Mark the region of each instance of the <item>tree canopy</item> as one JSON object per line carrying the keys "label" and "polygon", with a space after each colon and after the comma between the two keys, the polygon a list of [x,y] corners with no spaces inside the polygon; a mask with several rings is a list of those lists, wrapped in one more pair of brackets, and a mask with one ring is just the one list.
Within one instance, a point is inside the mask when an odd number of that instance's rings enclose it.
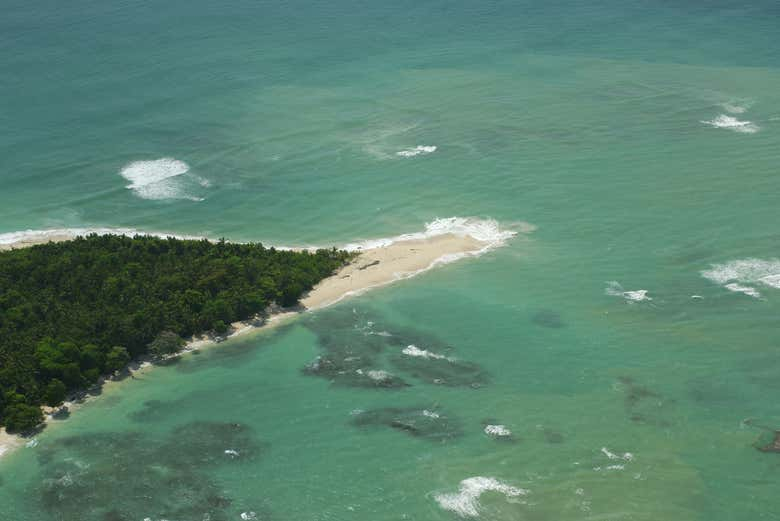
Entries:
{"label": "tree canopy", "polygon": [[227,324],[256,315],[273,302],[286,307],[295,305],[303,294],[348,261],[351,254],[333,249],[304,252],[278,250],[257,244],[240,244],[144,236],[92,235],[69,241],[0,252],[0,424],[11,430],[24,430],[41,422],[40,404],[57,405],[70,392],[95,383],[101,375],[121,370],[133,359],[147,353],[162,355],[176,350],[184,337],[209,331],[226,332]]}

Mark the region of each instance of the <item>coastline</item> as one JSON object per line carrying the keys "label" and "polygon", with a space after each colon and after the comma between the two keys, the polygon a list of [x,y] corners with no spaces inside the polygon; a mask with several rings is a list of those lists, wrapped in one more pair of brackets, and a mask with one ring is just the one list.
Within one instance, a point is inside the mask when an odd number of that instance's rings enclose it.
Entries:
{"label": "coastline", "polygon": [[[477,256],[502,244],[517,233],[513,231],[499,231],[496,221],[471,221],[481,226],[489,222],[490,233],[472,227],[468,220],[452,218],[446,222],[451,226],[431,230],[431,225],[442,221],[435,221],[426,226],[426,232],[348,245],[343,248],[359,253],[352,261],[318,284],[300,300],[299,309],[283,310],[272,309],[264,315],[231,324],[228,334],[220,337],[204,334],[188,339],[183,349],[170,357],[175,357],[249,333],[269,330],[297,317],[303,313],[317,310],[377,288],[416,276],[437,266],[450,263],[464,258]],[[117,377],[104,377],[94,386],[56,409],[45,408],[44,426],[48,428],[64,420],[53,419],[52,415],[57,409],[66,408],[68,417],[97,396],[137,375],[153,368],[154,364],[148,360],[140,360],[132,363],[122,375]],[[21,232],[17,241],[0,242],[0,251],[31,246],[38,244],[71,240],[76,236],[64,230],[53,230],[49,232]],[[0,458],[23,446],[33,439],[7,433],[4,428],[0,428]],[[143,233],[133,230],[101,230],[105,233]],[[1,237],[12,237],[12,233]],[[91,393],[98,389],[100,393]]]}

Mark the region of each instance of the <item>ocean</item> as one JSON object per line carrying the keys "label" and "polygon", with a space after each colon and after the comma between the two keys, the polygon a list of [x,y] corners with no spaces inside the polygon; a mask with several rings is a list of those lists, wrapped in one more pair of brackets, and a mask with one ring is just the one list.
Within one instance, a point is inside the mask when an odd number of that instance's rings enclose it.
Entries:
{"label": "ocean", "polygon": [[[33,2],[6,0],[0,22],[0,241],[29,230],[119,228],[288,246],[337,245],[414,233],[464,220],[479,230],[522,231],[503,246],[319,310],[276,329],[236,338],[119,384],[0,461],[0,519],[10,521],[433,520],[592,520],[745,521],[780,518],[777,490],[780,455],[756,450],[780,427],[778,333],[780,305],[779,214],[780,100],[780,3],[766,1],[442,2],[93,1]],[[374,388],[350,372],[323,370],[322,359],[364,359],[366,375],[395,375],[404,385]]]}

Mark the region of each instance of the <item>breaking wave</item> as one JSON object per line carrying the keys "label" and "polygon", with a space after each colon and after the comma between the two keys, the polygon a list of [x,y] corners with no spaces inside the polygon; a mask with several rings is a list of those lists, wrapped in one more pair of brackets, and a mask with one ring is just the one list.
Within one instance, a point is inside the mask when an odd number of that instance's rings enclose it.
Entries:
{"label": "breaking wave", "polygon": [[171,158],[162,158],[154,160],[135,161],[124,166],[119,173],[123,177],[131,183],[125,187],[133,191],[134,195],[144,199],[152,200],[183,199],[195,201],[200,201],[204,199],[191,194],[192,189],[198,187],[206,187],[210,184],[208,180],[189,173],[190,168],[186,162]]}
{"label": "breaking wave", "polygon": [[507,498],[527,495],[530,491],[506,484],[494,478],[477,476],[460,481],[458,493],[436,494],[435,499],[441,508],[453,512],[462,517],[478,517],[481,507],[479,500],[481,495],[486,492],[493,491],[501,493]]}
{"label": "breaking wave", "polygon": [[25,245],[43,243],[50,241],[73,239],[77,237],[93,234],[103,235],[110,234],[129,236],[140,235],[148,235],[165,238],[166,237],[174,237],[180,239],[200,239],[203,237],[179,235],[161,232],[152,232],[142,231],[131,228],[113,228],[96,227],[92,228],[70,228],[35,230],[30,230],[2,233],[0,235],[0,246]]}
{"label": "breaking wave", "polygon": [[729,291],[740,293],[759,299],[762,293],[754,286],[759,285],[771,288],[780,289],[780,259],[765,260],[753,258],[732,261],[725,263],[711,265],[711,269],[700,271],[703,277],[722,286]]}
{"label": "breaking wave", "polygon": [[489,424],[485,426],[484,431],[486,435],[497,437],[508,437],[512,435],[512,431],[505,426],[500,424],[496,425]]}
{"label": "breaking wave", "polygon": [[426,155],[434,152],[437,150],[437,146],[429,145],[418,145],[418,146],[408,149],[403,150],[396,152],[397,156],[406,158],[413,157],[420,155]]}
{"label": "breaking wave", "polygon": [[605,290],[605,294],[611,296],[616,296],[621,297],[630,302],[635,302],[650,301],[653,299],[648,294],[648,290],[632,290],[628,291],[624,290],[620,283],[616,281],[609,281]]}
{"label": "breaking wave", "polygon": [[349,251],[357,251],[388,246],[396,242],[411,240],[421,240],[443,235],[452,234],[458,236],[468,236],[486,244],[488,248],[502,245],[509,239],[517,235],[516,231],[501,228],[496,220],[465,217],[450,217],[446,218],[439,218],[425,224],[425,231],[396,236],[394,237],[369,240],[344,245],[343,248]]}
{"label": "breaking wave", "polygon": [[750,121],[742,121],[732,116],[722,114],[712,120],[700,121],[704,124],[710,125],[715,128],[731,130],[740,133],[755,133],[759,131],[761,127]]}
{"label": "breaking wave", "polygon": [[443,355],[431,352],[424,349],[421,349],[414,345],[410,344],[400,352],[408,356],[424,358],[429,359],[433,359],[450,360],[449,358]]}

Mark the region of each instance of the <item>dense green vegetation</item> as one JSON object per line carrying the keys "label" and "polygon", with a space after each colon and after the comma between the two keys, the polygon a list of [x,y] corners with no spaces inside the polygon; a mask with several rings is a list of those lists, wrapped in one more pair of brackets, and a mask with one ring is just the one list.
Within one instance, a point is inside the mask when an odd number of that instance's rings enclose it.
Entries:
{"label": "dense green vegetation", "polygon": [[334,250],[320,250],[315,253],[282,251],[256,244],[238,244],[140,236],[92,235],[67,242],[53,243],[0,253],[0,424],[12,431],[25,430],[41,422],[40,404],[58,405],[69,391],[81,389],[97,381],[101,375],[121,370],[129,361],[147,353],[158,356],[176,351],[182,344],[181,338],[207,331],[225,332],[229,323],[261,313],[272,301],[283,306],[295,305],[302,294],[346,262],[350,254]]}

